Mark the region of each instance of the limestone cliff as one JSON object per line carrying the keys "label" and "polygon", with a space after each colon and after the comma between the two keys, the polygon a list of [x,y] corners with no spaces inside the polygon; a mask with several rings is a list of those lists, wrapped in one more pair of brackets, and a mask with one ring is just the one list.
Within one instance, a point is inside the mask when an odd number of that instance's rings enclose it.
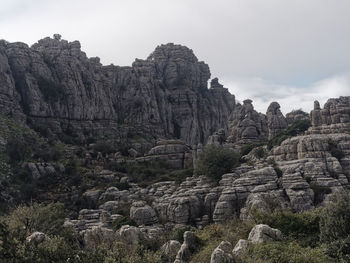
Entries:
{"label": "limestone cliff", "polygon": [[81,48],[79,41],[69,42],[61,39],[57,34],[53,38],[46,38],[31,46],[21,43],[0,42],[0,113],[12,116],[18,120],[26,120],[42,128],[50,128],[51,132],[58,133],[73,131],[81,136],[98,136],[107,135],[122,138],[139,135],[150,138],[178,138],[190,145],[205,141],[208,136],[220,128],[227,127],[227,119],[235,105],[235,98],[215,79],[208,90],[207,83],[210,78],[210,71],[208,65],[199,61],[189,48],[179,45],[169,44],[158,46],[146,60],[136,59],[131,67],[104,66],[99,62],[99,58],[88,58]]}

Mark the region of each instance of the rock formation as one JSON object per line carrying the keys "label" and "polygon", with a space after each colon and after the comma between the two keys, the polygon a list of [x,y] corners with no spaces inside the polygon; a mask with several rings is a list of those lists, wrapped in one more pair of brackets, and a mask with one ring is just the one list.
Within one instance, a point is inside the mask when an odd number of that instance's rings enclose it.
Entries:
{"label": "rock formation", "polygon": [[348,133],[350,129],[350,96],[345,97],[340,97],[335,99],[329,99],[325,104],[322,110],[318,101],[314,101],[314,109],[311,113],[311,119],[312,127],[311,132],[316,134],[323,133],[321,134],[342,133]]}
{"label": "rock formation", "polygon": [[21,43],[0,42],[0,113],[10,116],[22,122],[26,119],[32,125],[41,129],[48,129],[56,134],[73,132],[81,137],[109,135],[121,139],[140,135],[144,138],[178,138],[190,145],[205,141],[208,136],[221,127],[226,127],[228,117],[235,106],[235,98],[215,78],[212,82],[211,87],[207,88],[210,72],[207,64],[198,61],[192,50],[180,45],[169,44],[158,46],[146,60],[136,59],[131,67],[104,66],[99,62],[99,58],[87,58],[78,41],[68,42],[56,34],[53,39],[48,37],[40,40],[32,46]]}
{"label": "rock formation", "polygon": [[276,102],[272,102],[269,106],[266,113],[268,130],[268,137],[269,141],[271,139],[282,132],[287,128],[288,124],[285,118],[280,110],[280,105]]}
{"label": "rock formation", "polygon": [[229,134],[228,141],[237,143],[242,144],[260,141],[264,141],[267,139],[268,135],[267,123],[266,116],[255,111],[252,104],[252,100],[247,99],[243,103],[243,105],[238,104],[232,113],[229,118]]}

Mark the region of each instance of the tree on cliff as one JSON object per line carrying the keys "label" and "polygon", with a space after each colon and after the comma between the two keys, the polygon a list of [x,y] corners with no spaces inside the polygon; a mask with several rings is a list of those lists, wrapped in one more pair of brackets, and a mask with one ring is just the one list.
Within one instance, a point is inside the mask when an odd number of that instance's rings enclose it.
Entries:
{"label": "tree on cliff", "polygon": [[205,175],[210,178],[216,181],[220,180],[222,175],[229,172],[236,166],[239,164],[240,155],[232,150],[224,148],[221,146],[211,145],[207,145],[203,150],[198,157],[197,167],[195,171],[197,175]]}

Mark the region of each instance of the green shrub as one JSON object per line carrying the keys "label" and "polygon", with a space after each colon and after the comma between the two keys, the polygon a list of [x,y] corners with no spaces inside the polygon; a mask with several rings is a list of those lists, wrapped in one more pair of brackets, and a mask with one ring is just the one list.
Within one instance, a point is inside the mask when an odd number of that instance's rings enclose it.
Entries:
{"label": "green shrub", "polygon": [[294,213],[290,211],[282,211],[278,210],[273,212],[269,211],[264,212],[257,210],[250,211],[252,219],[256,224],[266,224],[274,228],[281,230],[285,237],[291,240],[297,240],[301,245],[306,246],[311,246],[313,247],[317,245],[319,240],[319,232],[320,210],[307,211],[300,213]]}
{"label": "green shrub", "polygon": [[345,156],[344,152],[340,149],[338,148],[337,144],[333,140],[329,140],[328,142],[329,146],[329,149],[332,156],[336,158],[340,161],[341,159],[345,157]]}
{"label": "green shrub", "polygon": [[291,137],[299,135],[306,131],[309,127],[310,127],[311,123],[309,119],[302,119],[300,120],[295,120],[290,126],[289,125],[285,131],[277,135],[268,142],[268,148],[269,150],[276,146],[280,145],[283,141]]}
{"label": "green shrub", "polygon": [[320,238],[321,242],[327,244],[328,250],[331,255],[338,258],[344,258],[349,257],[350,253],[350,194],[347,192],[343,193],[339,193],[333,196],[333,202],[328,205],[324,210],[321,216],[320,223]]}
{"label": "green shrub", "polygon": [[244,145],[243,145],[241,149],[240,150],[240,154],[243,156],[249,154],[253,149],[264,145],[264,143],[252,143]]}
{"label": "green shrub", "polygon": [[36,159],[40,158],[41,159],[45,162],[56,161],[60,160],[60,159],[63,155],[63,150],[61,145],[57,144],[53,145],[44,145],[41,147],[39,147],[35,150],[34,155],[33,157]]}
{"label": "green shrub", "polygon": [[254,155],[256,158],[264,158],[266,156],[266,152],[264,148],[263,147],[259,147],[255,150]]}
{"label": "green shrub", "polygon": [[276,173],[278,178],[281,178],[283,174],[282,170],[276,165],[273,166],[273,167]]}
{"label": "green shrub", "polygon": [[186,231],[193,231],[193,227],[186,225],[187,226],[175,228],[172,232],[171,235],[171,240],[176,240],[180,242],[182,244],[184,240],[183,236]]}
{"label": "green shrub", "polygon": [[6,145],[6,152],[8,156],[11,163],[15,163],[18,162],[23,161],[30,158],[32,154],[34,148],[37,147],[37,141],[35,137],[31,135],[28,135],[24,136],[14,137],[10,139],[9,139]]}
{"label": "green shrub", "polygon": [[216,181],[220,180],[222,175],[231,171],[234,167],[238,165],[240,157],[237,153],[232,150],[223,148],[224,147],[213,145],[207,145],[203,150],[198,157],[197,163],[196,174],[201,175],[205,175],[210,178]]}
{"label": "green shrub", "polygon": [[113,171],[126,174],[132,182],[136,183],[142,187],[146,187],[152,184],[163,181],[174,181],[179,183],[185,180],[185,178],[193,175],[193,168],[191,167],[185,169],[179,170],[171,170],[166,160],[162,159],[157,159],[150,162],[138,163],[124,163],[110,162],[105,165],[105,168]]}
{"label": "green shrub", "polygon": [[330,194],[332,191],[329,187],[325,186],[321,186],[319,185],[315,182],[311,182],[310,184],[310,188],[313,190],[314,194],[314,201],[315,205],[321,204],[324,199],[325,195]]}
{"label": "green shrub", "polygon": [[118,230],[120,228],[124,225],[137,226],[136,222],[133,220],[128,216],[122,216],[115,219],[112,222],[112,226],[114,230]]}
{"label": "green shrub", "polygon": [[113,144],[109,143],[105,141],[100,141],[93,146],[93,150],[96,152],[100,152],[105,155],[106,154],[108,154],[116,152],[116,150]]}
{"label": "green shrub", "polygon": [[47,205],[35,203],[29,206],[23,205],[18,207],[7,216],[6,221],[9,227],[9,231],[18,233],[18,239],[24,238],[32,233],[36,231],[43,232],[46,234],[51,235],[60,234],[63,229],[63,225],[65,217],[65,213],[62,204],[58,203],[52,203]]}

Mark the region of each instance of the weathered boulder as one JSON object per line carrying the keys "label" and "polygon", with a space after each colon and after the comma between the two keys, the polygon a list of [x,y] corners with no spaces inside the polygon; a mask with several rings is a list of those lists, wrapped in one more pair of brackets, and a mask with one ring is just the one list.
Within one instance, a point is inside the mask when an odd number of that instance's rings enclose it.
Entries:
{"label": "weathered boulder", "polygon": [[158,219],[155,210],[144,202],[145,201],[139,201],[132,203],[130,210],[130,218],[134,220],[137,224],[138,225],[150,225],[154,224],[158,222]]}
{"label": "weathered boulder", "polygon": [[261,224],[254,226],[252,230],[250,232],[248,237],[248,241],[254,244],[257,243],[267,243],[273,241],[278,241],[282,239],[282,234],[280,230],[272,228],[267,225]]}
{"label": "weathered boulder", "polygon": [[232,246],[230,242],[222,241],[219,245],[213,252],[211,255],[210,263],[234,263],[234,261],[233,257],[231,253],[232,250]]}
{"label": "weathered boulder", "polygon": [[232,253],[234,257],[234,258],[238,258],[242,256],[242,254],[244,254],[247,250],[249,246],[249,242],[247,240],[241,239],[237,242],[237,243],[232,251]]}
{"label": "weathered boulder", "polygon": [[138,244],[143,241],[146,240],[147,240],[147,236],[140,230],[140,228],[134,226],[124,225],[123,225],[118,232],[119,237],[120,235],[121,240],[127,244],[132,245]]}
{"label": "weathered boulder", "polygon": [[103,227],[93,227],[92,229],[88,229],[81,232],[82,237],[83,235],[84,249],[89,250],[95,250],[99,245],[104,244],[110,246],[111,246],[116,239],[116,235],[113,230]]}

